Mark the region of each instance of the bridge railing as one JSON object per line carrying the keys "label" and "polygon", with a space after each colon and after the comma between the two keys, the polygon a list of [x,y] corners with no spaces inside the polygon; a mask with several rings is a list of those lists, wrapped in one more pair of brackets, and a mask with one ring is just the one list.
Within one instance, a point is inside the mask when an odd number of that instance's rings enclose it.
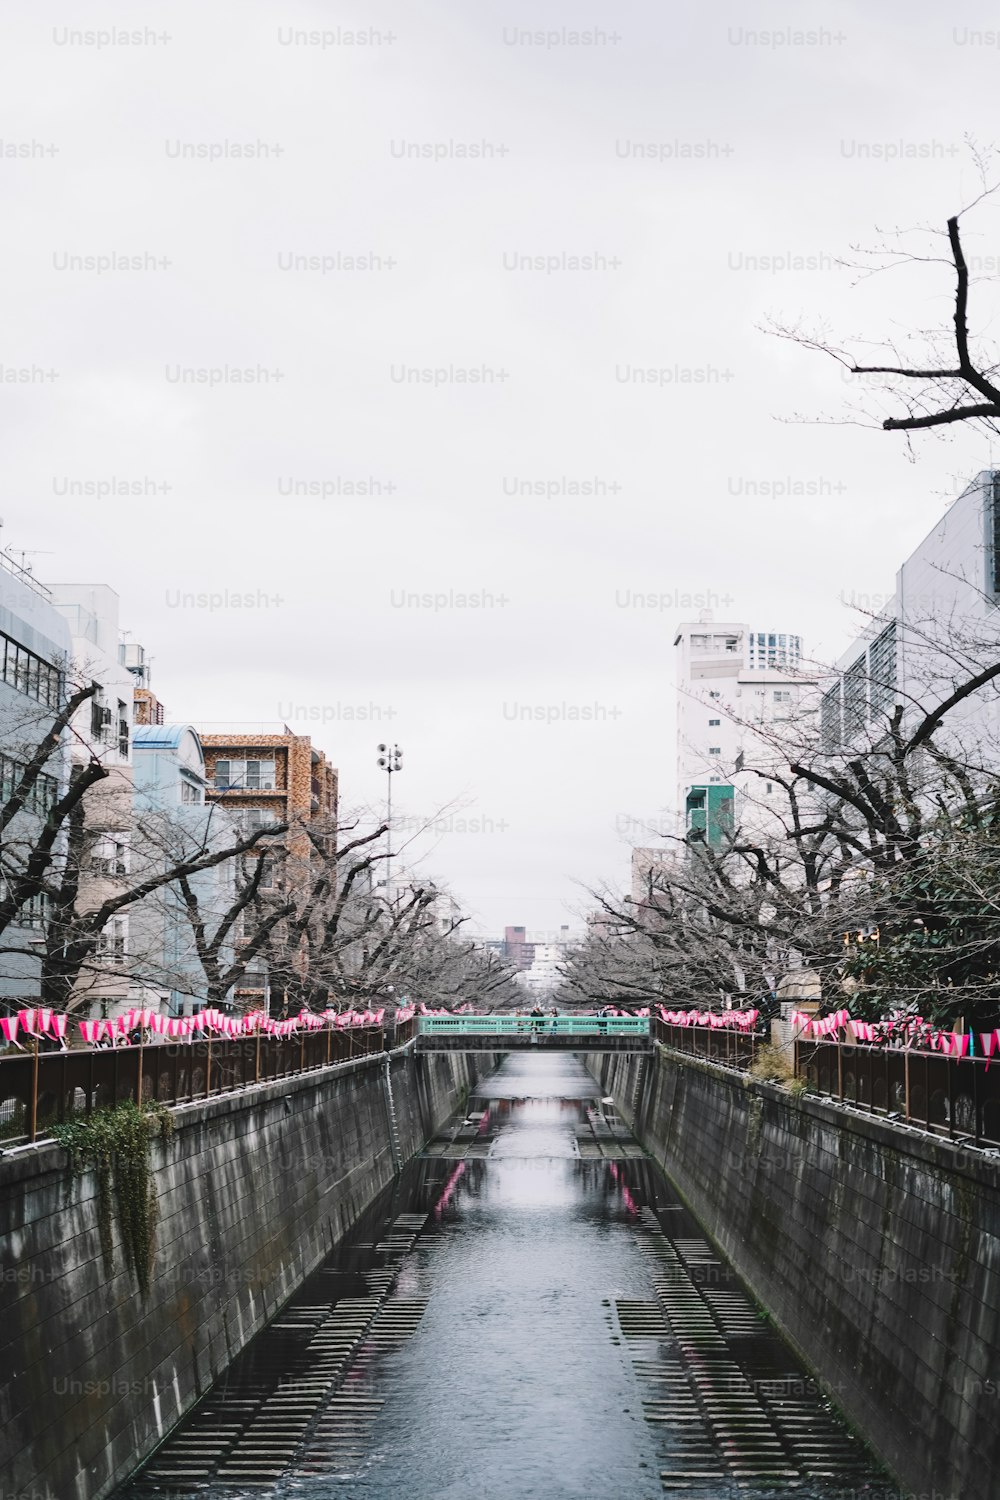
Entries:
{"label": "bridge railing", "polygon": [[747,1033],[734,1028],[716,1028],[674,1025],[653,1017],[652,1034],[655,1040],[676,1050],[742,1071],[747,1071],[753,1065],[761,1039],[752,1033]]}
{"label": "bridge railing", "polygon": [[795,1072],[806,1079],[816,1093],[883,1117],[899,1120],[953,1140],[967,1140],[977,1145],[1000,1146],[1000,1063],[991,1068],[989,1059],[982,1057],[951,1057],[921,1050],[868,1046],[851,1046],[832,1039],[804,1040],[795,1041]]}
{"label": "bridge railing", "polygon": [[65,1051],[26,1052],[0,1058],[0,1147],[28,1143],[45,1136],[52,1125],[129,1099],[171,1105],[188,1103],[257,1084],[275,1081],[337,1063],[382,1052],[388,1045],[401,1045],[412,1037],[412,1021],[392,1031],[376,1027],[312,1030],[282,1040],[264,1035],[230,1039],[209,1038],[183,1043],[128,1044],[105,1049],[69,1049]]}
{"label": "bridge railing", "polygon": [[419,1018],[418,1032],[422,1035],[458,1035],[483,1036],[525,1035],[592,1036],[649,1036],[649,1019],[636,1017],[556,1016],[505,1015],[426,1017]]}

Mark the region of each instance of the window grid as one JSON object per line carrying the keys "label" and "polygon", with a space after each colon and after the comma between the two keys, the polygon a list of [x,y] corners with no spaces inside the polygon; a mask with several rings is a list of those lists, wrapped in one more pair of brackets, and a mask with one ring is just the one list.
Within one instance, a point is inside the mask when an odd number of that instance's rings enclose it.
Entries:
{"label": "window grid", "polygon": [[870,710],[872,717],[888,710],[895,697],[896,679],[896,623],[894,620],[877,638],[872,644],[869,651],[870,699]]}
{"label": "window grid", "polygon": [[841,739],[841,687],[839,682],[824,694],[821,703],[821,746],[824,751],[831,751],[839,746]]}
{"label": "window grid", "polygon": [[64,680],[62,671],[4,634],[0,632],[0,651],[3,681],[17,690],[51,707],[58,707],[62,701]]}
{"label": "window grid", "polygon": [[866,665],[866,658],[863,653],[845,672],[843,680],[843,727],[845,736],[852,736],[862,729],[867,718]]}
{"label": "window grid", "polygon": [[[58,783],[55,777],[46,773],[40,773],[25,802],[25,810],[33,812],[41,816],[46,816],[57,800],[58,792]],[[0,752],[0,802],[7,803],[12,796],[23,774],[25,768],[24,764]]]}
{"label": "window grid", "polygon": [[216,789],[245,791],[274,790],[276,785],[276,762],[272,760],[219,759],[215,765],[214,782]]}

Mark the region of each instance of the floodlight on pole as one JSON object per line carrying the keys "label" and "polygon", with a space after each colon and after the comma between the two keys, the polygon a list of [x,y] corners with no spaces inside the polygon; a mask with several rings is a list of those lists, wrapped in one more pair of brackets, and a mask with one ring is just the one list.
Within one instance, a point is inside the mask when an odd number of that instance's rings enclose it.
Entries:
{"label": "floodlight on pole", "polygon": [[386,820],[387,826],[386,879],[386,897],[390,904],[392,899],[391,876],[391,861],[392,855],[391,842],[392,800],[392,775],[402,770],[402,751],[398,744],[388,745],[380,742],[377,747],[379,753],[377,764],[387,775],[387,809]]}

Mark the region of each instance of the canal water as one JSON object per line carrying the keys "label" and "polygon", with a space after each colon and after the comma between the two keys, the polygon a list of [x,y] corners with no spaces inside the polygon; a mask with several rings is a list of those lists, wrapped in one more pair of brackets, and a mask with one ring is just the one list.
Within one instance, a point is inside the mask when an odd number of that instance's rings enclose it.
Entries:
{"label": "canal water", "polygon": [[898,1493],[828,1405],[634,1140],[577,1059],[556,1054],[511,1055],[353,1232],[123,1491],[118,1500],[260,1500],[400,1500],[652,1500],[663,1495],[758,1500],[793,1493],[807,1500],[897,1500]]}

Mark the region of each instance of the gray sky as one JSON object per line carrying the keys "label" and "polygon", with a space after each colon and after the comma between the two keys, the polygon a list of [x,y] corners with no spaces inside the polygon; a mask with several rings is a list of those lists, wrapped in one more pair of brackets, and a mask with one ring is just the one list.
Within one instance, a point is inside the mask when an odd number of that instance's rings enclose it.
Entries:
{"label": "gray sky", "polygon": [[[851,393],[833,364],[756,331],[768,313],[824,319],[845,334],[948,318],[951,278],[906,271],[856,287],[831,258],[893,226],[942,221],[977,190],[963,135],[991,144],[1000,53],[995,10],[987,5],[813,5],[477,4],[94,4],[7,0],[0,57],[3,203],[3,544],[28,550],[40,579],[109,583],[122,594],[123,623],[154,657],[154,686],[175,718],[203,721],[286,719],[315,738],[340,767],[345,805],[374,804],[384,792],[373,745],[387,734],[406,751],[395,795],[412,818],[461,799],[426,859],[492,933],[515,921],[542,933],[572,919],[586,883],[625,879],[629,836],[643,820],[663,820],[674,794],[673,629],[699,594],[723,617],[802,634],[809,652],[836,657],[858,624],[842,600],[891,593],[895,569],[990,452],[973,431],[923,443],[913,465],[900,439],[854,426],[789,425],[776,416],[842,412]],[[150,493],[96,498],[65,493],[70,483],[130,482]],[[811,271],[752,270],[748,257],[814,256]],[[138,257],[141,269],[74,267],[67,257]],[[996,212],[986,211],[972,254],[995,255]],[[789,483],[814,485],[805,497],[750,489]],[[117,27],[139,43],[97,41]]]}

